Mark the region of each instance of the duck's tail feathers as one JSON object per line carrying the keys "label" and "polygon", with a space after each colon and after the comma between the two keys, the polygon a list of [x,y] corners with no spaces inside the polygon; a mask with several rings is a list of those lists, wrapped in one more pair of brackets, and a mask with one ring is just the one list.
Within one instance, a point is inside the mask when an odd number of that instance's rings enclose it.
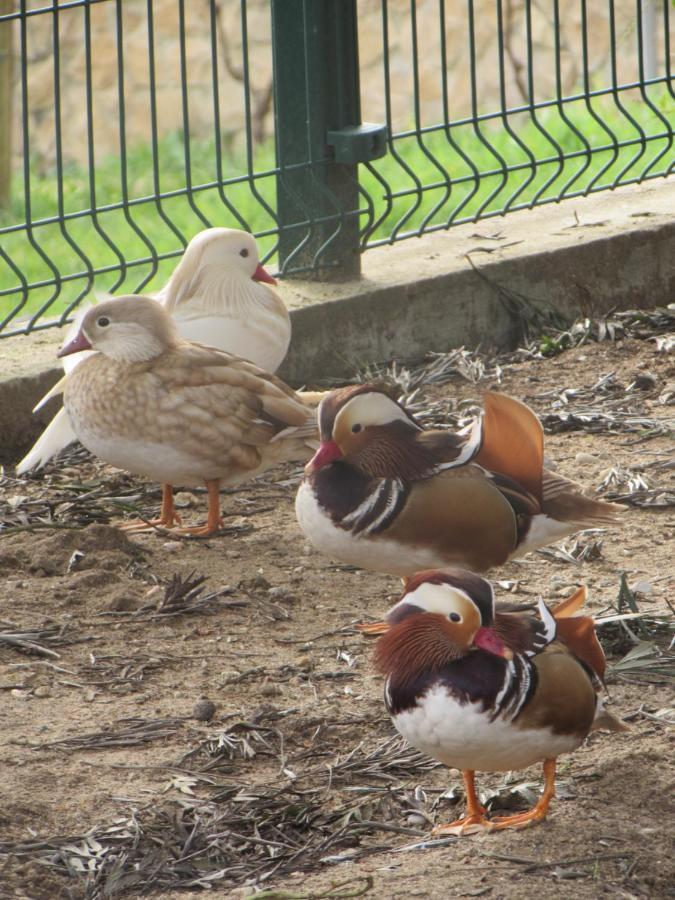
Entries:
{"label": "duck's tail feathers", "polygon": [[52,458],[76,439],[68,416],[63,407],[55,416],[40,436],[35,444],[24,458],[17,464],[16,473],[19,477],[34,469],[40,469]]}
{"label": "duck's tail feathers", "polygon": [[67,375],[63,375],[53,386],[39,401],[33,409],[32,412],[37,413],[50,399],[63,393],[65,387]]}
{"label": "duck's tail feathers", "polygon": [[579,485],[563,477],[545,470],[543,474],[543,501],[542,508],[545,515],[561,523],[566,523],[574,530],[605,525],[609,526],[618,524],[626,511],[626,507],[605,501],[587,497],[582,494]]}
{"label": "duck's tail feathers", "polygon": [[595,716],[591,728],[592,731],[603,730],[614,732],[625,732],[631,730],[627,724],[605,708],[602,698],[598,696]]}

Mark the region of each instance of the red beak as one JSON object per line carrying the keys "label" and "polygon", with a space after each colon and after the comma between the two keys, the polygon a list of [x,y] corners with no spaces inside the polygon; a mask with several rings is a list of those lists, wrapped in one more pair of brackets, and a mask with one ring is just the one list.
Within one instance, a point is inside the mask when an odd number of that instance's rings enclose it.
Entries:
{"label": "red beak", "polygon": [[92,349],[92,345],[81,330],[76,336],[57,353],[57,357],[60,358],[80,351]]}
{"label": "red beak", "polygon": [[324,466],[336,460],[342,458],[343,454],[335,441],[322,441],[319,448],[313,458],[309,461],[305,467],[305,473],[309,475]]}
{"label": "red beak", "polygon": [[508,648],[497,634],[493,628],[480,627],[475,636],[473,643],[477,647],[495,655],[500,656],[508,660],[513,659],[513,652]]}
{"label": "red beak", "polygon": [[273,285],[277,285],[277,280],[268,273],[265,269],[261,263],[259,263],[252,277],[253,280],[268,283]]}

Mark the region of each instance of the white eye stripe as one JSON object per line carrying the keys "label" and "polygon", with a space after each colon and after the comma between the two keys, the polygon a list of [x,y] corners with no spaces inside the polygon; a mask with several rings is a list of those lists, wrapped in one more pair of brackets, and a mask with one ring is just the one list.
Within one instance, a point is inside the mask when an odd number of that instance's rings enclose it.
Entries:
{"label": "white eye stripe", "polygon": [[462,613],[466,611],[466,602],[475,607],[473,600],[463,591],[446,583],[436,584],[429,582],[424,582],[417,588],[405,596],[402,601],[419,607],[426,612],[439,613],[450,619],[450,615],[458,615],[460,624],[464,619]]}
{"label": "white eye stripe", "polygon": [[384,425],[396,421],[402,421],[409,425],[416,427],[406,413],[392,400],[384,394],[374,392],[355,396],[351,399],[340,409],[335,418],[333,431],[336,432],[342,420],[346,418],[349,429],[356,424],[364,428],[370,425]]}

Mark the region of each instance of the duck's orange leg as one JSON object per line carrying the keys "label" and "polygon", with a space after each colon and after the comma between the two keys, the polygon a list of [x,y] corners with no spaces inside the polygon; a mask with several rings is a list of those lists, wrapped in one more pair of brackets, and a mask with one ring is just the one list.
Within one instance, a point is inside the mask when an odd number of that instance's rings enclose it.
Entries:
{"label": "duck's orange leg", "polygon": [[432,832],[433,836],[453,835],[466,836],[490,829],[490,822],[485,816],[486,809],[479,802],[475,788],[475,774],[473,770],[463,770],[462,773],[466,790],[467,812],[466,816],[448,824],[435,826]]}
{"label": "duck's orange leg", "polygon": [[543,764],[545,780],[544,790],[541,797],[535,806],[528,812],[505,817],[496,817],[490,821],[490,830],[500,830],[510,828],[520,829],[543,821],[546,817],[550,803],[555,794],[556,759],[546,759]]}
{"label": "duck's orange leg", "polygon": [[184,535],[201,536],[207,536],[213,534],[223,527],[224,521],[220,514],[220,495],[219,490],[220,482],[217,478],[205,481],[208,493],[208,510],[207,521],[204,525],[191,527],[183,527],[176,529],[175,533]]}
{"label": "duck's orange leg", "polygon": [[173,486],[169,484],[162,484],[162,502],[159,518],[148,520],[137,519],[128,521],[119,526],[120,530],[131,532],[139,532],[151,529],[157,527],[163,527],[169,529],[173,528],[176,524],[181,525],[181,519],[175,509],[173,498]]}

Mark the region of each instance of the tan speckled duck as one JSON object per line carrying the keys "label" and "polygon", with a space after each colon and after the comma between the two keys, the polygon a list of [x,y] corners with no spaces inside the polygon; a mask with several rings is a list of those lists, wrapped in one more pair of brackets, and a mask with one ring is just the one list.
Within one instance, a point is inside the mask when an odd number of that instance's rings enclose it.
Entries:
{"label": "tan speckled duck", "polygon": [[150,523],[126,523],[126,529],[141,529],[151,524],[171,528],[180,523],[173,505],[173,485],[207,485],[209,500],[208,522],[201,527],[176,529],[183,533],[209,535],[220,527],[219,486],[240,483],[285,460],[305,460],[316,445],[316,413],[303,405],[295,393],[279,379],[243,359],[208,346],[179,339],[172,317],[152,299],[130,296],[101,303],[86,314],[77,335],[59,354],[65,355],[87,349],[98,351],[75,368],[67,378],[63,403],[76,435],[87,449],[110,464],[164,483],[161,516]]}

